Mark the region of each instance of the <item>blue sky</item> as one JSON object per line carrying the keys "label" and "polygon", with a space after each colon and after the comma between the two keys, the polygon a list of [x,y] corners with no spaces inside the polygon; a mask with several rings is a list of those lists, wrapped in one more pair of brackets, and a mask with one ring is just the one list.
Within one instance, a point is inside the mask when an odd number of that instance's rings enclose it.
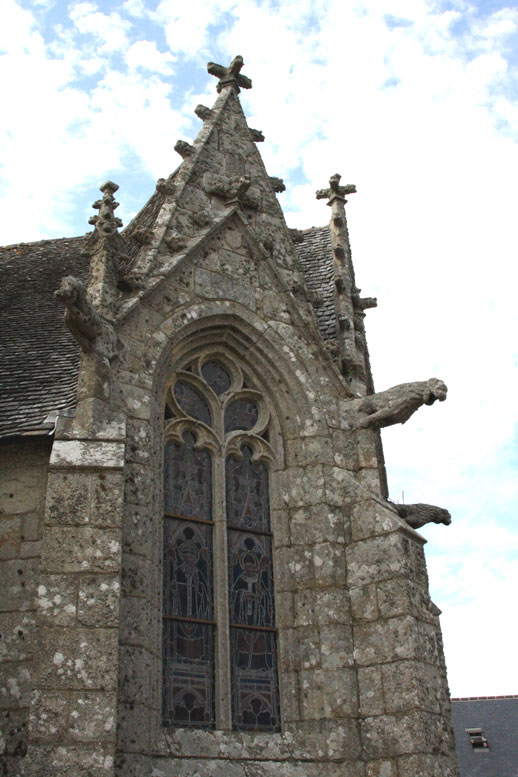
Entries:
{"label": "blue sky", "polygon": [[226,63],[241,52],[255,87],[241,96],[251,126],[264,131],[267,141],[260,146],[269,174],[284,177],[288,189],[280,198],[291,227],[326,223],[329,210],[313,196],[336,170],[359,189],[347,205],[357,279],[365,294],[378,297],[379,308],[368,313],[367,326],[377,389],[434,375],[448,382],[448,402],[422,410],[405,425],[386,430],[383,434],[392,498],[437,503],[453,512],[452,526],[425,528],[432,595],[441,609],[450,684],[453,695],[518,693],[515,653],[517,632],[514,598],[518,585],[517,466],[518,328],[516,298],[518,175],[518,8],[511,3],[426,0],[163,0],[63,2],[59,0],[3,0],[0,9],[0,74],[4,92],[0,129],[2,221],[0,239],[3,244],[86,233],[98,185],[108,177],[119,183],[120,216],[126,224],[152,193],[157,177],[165,177],[181,162],[173,149],[176,139],[194,139],[200,125],[192,110],[197,103],[213,104],[216,82],[205,72],[208,59]]}

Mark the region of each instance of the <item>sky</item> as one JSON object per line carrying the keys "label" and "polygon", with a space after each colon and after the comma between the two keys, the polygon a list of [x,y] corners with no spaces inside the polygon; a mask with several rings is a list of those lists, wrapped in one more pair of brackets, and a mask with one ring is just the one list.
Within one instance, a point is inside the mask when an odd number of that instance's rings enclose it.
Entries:
{"label": "sky", "polygon": [[438,377],[449,385],[448,401],[422,409],[406,423],[382,431],[392,500],[430,503],[450,509],[452,525],[424,527],[432,598],[440,608],[450,689],[453,696],[518,694],[516,593],[518,589],[518,347],[517,343],[518,5],[492,0],[169,0],[84,1],[44,0],[2,0],[0,7],[0,80],[4,92],[0,124],[0,244],[85,234],[99,185],[109,177],[120,185],[118,214],[126,224],[153,192],[157,177],[167,177],[182,161],[173,148],[177,139],[193,140],[201,126],[192,109],[199,103],[214,104],[216,81],[205,72],[209,59],[226,65],[240,53],[254,89],[240,93],[250,126],[263,131],[267,140],[259,146],[270,175],[282,177],[288,189],[280,198],[289,226],[301,228],[328,223],[329,209],[314,196],[335,171],[358,189],[346,205],[357,280],[366,296],[377,296],[379,308],[368,311],[366,324],[377,391],[402,382]]}

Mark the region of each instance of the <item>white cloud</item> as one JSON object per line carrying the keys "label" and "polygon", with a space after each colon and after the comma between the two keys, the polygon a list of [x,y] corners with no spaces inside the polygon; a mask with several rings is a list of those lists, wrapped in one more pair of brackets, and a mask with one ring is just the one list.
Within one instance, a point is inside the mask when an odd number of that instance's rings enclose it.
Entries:
{"label": "white cloud", "polygon": [[79,2],[70,6],[69,14],[77,30],[84,35],[90,34],[95,38],[100,51],[112,53],[127,48],[128,44],[127,34],[130,24],[116,12],[107,14],[101,12],[95,3],[87,2]]}
{"label": "white cloud", "polygon": [[126,61],[131,69],[141,68],[147,70],[167,75],[171,75],[173,71],[171,65],[175,58],[169,53],[161,53],[158,49],[155,42],[141,40],[132,44],[126,53]]}

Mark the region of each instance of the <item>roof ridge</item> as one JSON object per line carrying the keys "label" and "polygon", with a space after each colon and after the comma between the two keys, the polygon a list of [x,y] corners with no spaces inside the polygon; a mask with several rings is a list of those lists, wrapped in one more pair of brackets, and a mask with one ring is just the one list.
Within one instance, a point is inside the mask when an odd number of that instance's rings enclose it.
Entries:
{"label": "roof ridge", "polygon": [[508,694],[506,695],[495,695],[481,696],[459,697],[451,697],[451,702],[460,701],[488,700],[509,699],[518,699],[518,694]]}
{"label": "roof ridge", "polygon": [[77,236],[54,238],[47,238],[39,240],[33,241],[21,241],[17,243],[9,244],[0,246],[0,250],[15,248],[21,246],[35,246],[39,244],[45,244],[53,242],[76,240],[84,239],[87,235],[77,235]]}

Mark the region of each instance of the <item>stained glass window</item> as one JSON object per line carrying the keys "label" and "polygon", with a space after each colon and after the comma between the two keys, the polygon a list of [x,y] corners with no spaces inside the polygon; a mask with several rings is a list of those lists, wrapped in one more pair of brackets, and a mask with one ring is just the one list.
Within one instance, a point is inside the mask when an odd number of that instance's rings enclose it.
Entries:
{"label": "stained glass window", "polygon": [[229,373],[219,362],[211,361],[207,361],[203,366],[201,371],[204,379],[216,394],[219,395],[225,392],[230,388],[231,380]]}
{"label": "stained glass window", "polygon": [[251,430],[258,420],[258,409],[257,405],[253,400],[246,398],[239,398],[230,404],[227,408],[225,415],[225,432],[237,430]]}
{"label": "stained glass window", "polygon": [[175,382],[174,391],[174,395],[176,400],[183,411],[194,418],[210,426],[211,424],[211,416],[209,407],[206,401],[196,389],[188,383],[179,380]]}
{"label": "stained glass window", "polygon": [[232,715],[234,728],[241,730],[255,730],[278,731],[280,726],[273,580],[272,549],[269,518],[268,471],[262,462],[252,463],[252,449],[243,445],[241,462],[229,456],[226,462],[226,477],[228,548],[229,607],[232,679]]}
{"label": "stained glass window", "polygon": [[243,457],[240,461],[232,457],[227,457],[226,492],[227,514],[227,522],[229,526],[243,528],[253,528],[264,531],[269,531],[269,501],[268,474],[266,466],[263,462],[252,462],[252,451],[247,445],[242,448]]}
{"label": "stained glass window", "polygon": [[211,459],[207,451],[194,449],[195,435],[186,431],[183,446],[169,441],[165,447],[164,480],[163,579],[163,725],[193,726],[209,728],[214,726],[214,634],[212,552],[212,502]]}
{"label": "stained glass window", "polygon": [[[174,381],[174,395],[181,410],[191,419],[181,441],[167,440],[164,455],[163,598],[163,725],[214,729],[217,714],[225,726],[244,731],[280,731],[280,713],[274,597],[268,468],[264,461],[254,460],[253,430],[259,418],[259,403],[250,397],[238,396],[225,407],[227,394],[233,385],[238,390],[244,388],[242,378],[213,358],[198,367],[192,362],[192,374],[204,378],[206,388],[181,379]],[[224,465],[224,487],[226,507],[227,558],[213,558],[214,531],[224,532],[224,502],[214,500],[213,472],[221,472]],[[241,457],[225,456],[226,433],[238,430],[251,431],[250,443],[241,447]],[[228,682],[228,662],[230,666],[230,704],[227,708],[215,699],[216,672],[221,671],[220,682]],[[227,600],[225,592],[214,588],[214,568],[228,583],[228,608],[222,606]],[[165,415],[166,428],[175,429],[177,408],[171,407]],[[213,452],[220,443],[222,453],[210,453],[199,439],[207,439]],[[215,432],[223,427],[225,434],[215,446]],[[195,421],[201,421],[214,431],[203,430]],[[216,534],[217,544],[221,546],[222,534]]]}

